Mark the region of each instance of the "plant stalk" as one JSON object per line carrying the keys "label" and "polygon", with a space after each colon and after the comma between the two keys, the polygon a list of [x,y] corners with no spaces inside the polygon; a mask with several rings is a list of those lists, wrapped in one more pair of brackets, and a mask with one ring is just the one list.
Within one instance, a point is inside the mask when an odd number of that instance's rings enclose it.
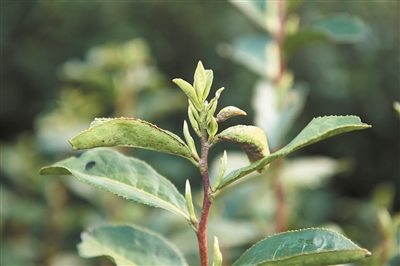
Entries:
{"label": "plant stalk", "polygon": [[201,266],[208,266],[208,259],[207,236],[207,225],[209,213],[211,207],[212,201],[210,198],[209,193],[211,189],[208,170],[208,152],[212,145],[212,144],[208,142],[206,136],[201,137],[201,147],[202,145],[201,157],[199,163],[201,173],[203,181],[204,191],[204,195],[203,202],[202,211],[197,234]]}

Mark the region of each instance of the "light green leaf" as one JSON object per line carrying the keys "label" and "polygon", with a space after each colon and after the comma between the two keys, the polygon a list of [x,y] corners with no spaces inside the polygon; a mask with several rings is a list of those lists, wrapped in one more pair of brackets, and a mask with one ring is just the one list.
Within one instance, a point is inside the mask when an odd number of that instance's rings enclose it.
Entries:
{"label": "light green leaf", "polygon": [[274,161],[296,150],[335,135],[356,130],[362,130],[371,127],[370,125],[362,123],[358,116],[326,116],[322,117],[314,118],[290,143],[280,150],[253,163],[248,166],[241,168],[231,172],[226,176],[224,178],[219,188],[219,190],[246,175],[254,171],[262,168]]}
{"label": "light green leaf", "polygon": [[176,155],[186,158],[196,165],[197,164],[193,155],[188,146],[176,135],[168,131],[159,128],[155,125],[139,119],[133,118],[114,118],[112,119],[97,119],[93,121],[90,128],[69,140],[74,150],[88,149],[98,147],[126,146],[131,147],[136,147]]}
{"label": "light green leaf", "polygon": [[187,96],[192,102],[195,106],[197,110],[200,110],[202,106],[202,105],[199,98],[197,97],[196,92],[195,90],[191,84],[184,80],[179,78],[175,78],[174,80],[173,78],[173,82],[178,85]]}
{"label": "light green leaf", "polygon": [[203,103],[205,99],[203,99],[203,97],[206,86],[207,81],[206,74],[204,67],[201,61],[199,61],[197,67],[195,71],[194,78],[194,87],[197,97],[201,104]]}
{"label": "light green leaf", "polygon": [[246,116],[247,114],[247,113],[240,109],[234,106],[227,106],[220,110],[216,117],[216,119],[218,123],[223,122],[232,117],[241,115]]}
{"label": "light green leaf", "polygon": [[363,21],[355,17],[351,16],[347,14],[334,14],[336,15],[327,16],[320,19],[316,20],[311,23],[310,28],[319,30],[327,34],[330,39],[337,42],[352,42],[357,41],[364,37],[367,32],[367,28]]}
{"label": "light green leaf", "polygon": [[[239,125],[237,126],[230,127],[220,133],[216,137],[216,141],[221,141],[230,142],[239,145],[247,155],[250,162],[255,162],[269,155],[270,153],[267,140],[267,137],[264,131],[260,127]],[[266,170],[266,167],[262,167],[257,169],[260,172]]]}
{"label": "light green leaf", "polygon": [[233,265],[263,265],[267,266],[290,265],[330,265],[347,263],[356,261],[372,255],[369,251],[361,248],[345,237],[333,231],[325,229],[316,229],[312,228],[302,230],[290,231],[274,235],[263,240],[253,246],[242,255]]}
{"label": "light green leaf", "polygon": [[400,118],[400,102],[394,102],[393,104],[393,108],[394,108],[399,118]]}
{"label": "light green leaf", "polygon": [[85,258],[90,258],[100,256],[109,256],[118,266],[127,265],[188,265],[179,250],[163,237],[153,232],[131,225],[109,225],[102,226],[81,234],[82,241],[78,246],[79,255]]}
{"label": "light green leaf", "polygon": [[61,161],[51,166],[43,167],[39,173],[43,175],[73,175],[81,181],[88,184],[95,186],[130,200],[156,207],[165,209],[185,218],[189,222],[189,216],[184,198],[170,181],[159,174],[152,168],[144,162],[133,158],[127,157],[111,149],[100,148],[85,152],[79,158],[71,157]]}
{"label": "light green leaf", "polygon": [[205,89],[203,95],[203,101],[206,100],[209,94],[210,90],[213,80],[213,71],[211,70],[205,70],[206,78],[206,82]]}

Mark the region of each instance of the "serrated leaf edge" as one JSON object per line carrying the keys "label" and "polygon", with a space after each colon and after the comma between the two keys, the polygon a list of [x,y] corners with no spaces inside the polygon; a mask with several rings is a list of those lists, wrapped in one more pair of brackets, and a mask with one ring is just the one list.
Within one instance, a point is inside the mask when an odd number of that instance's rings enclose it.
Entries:
{"label": "serrated leaf edge", "polygon": [[[58,168],[62,168],[66,170],[73,176],[83,183],[96,187],[123,198],[129,200],[157,208],[160,208],[165,210],[170,211],[170,210],[157,206],[153,204],[142,202],[144,201],[134,200],[129,198],[125,196],[119,194],[97,185],[98,184],[92,184],[88,182],[73,174],[76,171],[72,171],[67,167],[54,164],[54,165],[43,167],[40,171],[43,169]],[[135,187],[110,179],[95,175],[90,175],[93,177],[98,178],[102,180],[105,180],[110,181],[114,183],[119,184],[130,187],[134,190],[139,191],[144,194],[148,195],[152,198],[161,199],[154,195],[144,191],[135,188]],[[166,201],[163,202],[165,202],[172,207],[178,211],[176,212],[172,212],[183,217],[190,222],[189,214],[176,207],[176,206]],[[178,191],[175,186],[171,181],[166,178],[163,178],[168,182]],[[141,160],[136,159],[134,159],[139,161],[148,165],[147,163]],[[73,156],[69,158],[66,159],[74,158],[78,158]],[[153,170],[158,174],[154,169]],[[182,196],[179,192],[178,193]]]}
{"label": "serrated leaf edge", "polygon": [[[130,224],[121,224],[111,223],[107,223],[102,225],[94,227],[89,228],[88,230],[84,231],[85,232],[89,234],[95,230],[98,229],[105,227],[123,227],[127,226],[135,228],[158,237],[163,240],[171,246],[181,257],[185,263],[184,266],[188,265],[185,258],[183,254],[175,244],[170,241],[165,237],[162,235],[147,228],[136,225]],[[84,239],[86,236],[82,237],[81,241],[78,245],[78,246],[83,243]],[[103,254],[103,256],[111,256],[109,255]]]}
{"label": "serrated leaf edge", "polygon": [[[108,122],[115,121],[137,121],[140,123],[146,124],[147,125],[154,129],[159,131],[163,133],[173,140],[178,141],[181,146],[182,147],[187,149],[188,155],[189,156],[184,156],[183,154],[179,154],[160,151],[159,151],[155,149],[138,147],[138,148],[150,150],[158,152],[165,153],[173,155],[180,156],[187,159],[193,163],[195,165],[197,165],[196,159],[188,146],[179,136],[174,133],[171,132],[158,127],[158,126],[147,121],[136,118],[118,117],[120,118],[95,118],[92,122],[92,123],[98,119],[102,121],[99,121],[99,122],[85,130],[75,135],[75,136],[68,140],[74,150],[81,150],[76,148],[75,148],[71,141],[73,139],[84,133],[88,132],[94,128]],[[122,145],[114,145],[117,146],[132,147],[136,147],[138,146]],[[104,146],[97,146],[100,147],[106,147]]]}
{"label": "serrated leaf edge", "polygon": [[[325,228],[313,227],[309,228],[307,228],[295,230],[291,230],[275,234],[274,234],[263,239],[262,239],[254,244],[244,252],[242,254],[238,259],[239,260],[245,253],[258,244],[272,237],[288,233],[298,232],[310,230],[320,230],[327,231],[335,233],[340,236],[347,240],[352,244],[356,246],[354,249],[347,249],[344,251],[366,251],[366,253],[367,257],[368,256],[372,254],[366,249],[360,247],[356,244],[350,239],[343,235],[333,230]],[[303,253],[299,255],[285,257],[277,260],[266,260],[259,263],[256,265],[259,265],[266,262],[273,261],[280,261],[284,260],[288,258],[305,255],[310,254],[320,253],[331,252],[335,250],[324,250],[326,251],[317,252]],[[336,250],[339,251],[341,250]]]}

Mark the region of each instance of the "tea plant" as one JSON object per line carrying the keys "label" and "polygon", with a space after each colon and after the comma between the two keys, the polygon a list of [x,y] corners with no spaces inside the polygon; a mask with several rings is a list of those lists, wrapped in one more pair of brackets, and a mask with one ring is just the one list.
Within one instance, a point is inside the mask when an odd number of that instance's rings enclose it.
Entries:
{"label": "tea plant", "polygon": [[[199,220],[193,206],[190,183],[186,181],[185,196],[181,195],[172,183],[153,169],[143,161],[125,156],[111,149],[101,148],[88,151],[77,157],[70,157],[55,164],[41,169],[39,174],[48,175],[73,175],[81,181],[134,201],[170,211],[186,220],[197,236],[201,266],[210,265],[207,244],[207,226],[210,208],[220,192],[234,182],[255,171],[262,172],[266,170],[270,163],[298,149],[335,135],[355,130],[370,128],[355,116],[330,116],[314,118],[290,143],[274,153],[270,154],[266,134],[261,128],[254,126],[237,125],[218,132],[219,124],[230,118],[247,113],[234,106],[224,107],[215,115],[219,98],[224,88],[218,89],[213,99],[207,102],[213,79],[213,71],[205,69],[200,61],[195,72],[193,85],[181,79],[173,80],[183,91],[188,98],[188,119],[194,132],[200,140],[200,154],[188,128],[188,123],[184,120],[183,127],[184,141],[176,135],[155,125],[137,118],[97,118],[91,123],[90,128],[69,140],[74,150],[119,146],[136,147],[181,156],[189,161],[199,169],[204,187],[204,197]],[[319,228],[310,228],[273,235],[259,242],[246,251],[233,265],[326,265],[352,262],[366,257],[371,254],[368,250],[362,249],[345,237],[331,230]],[[111,257],[117,265],[187,265],[185,259],[173,245],[162,237],[145,229],[130,225],[105,225],[86,231],[81,235],[82,241],[78,246],[79,255],[88,258],[104,255]],[[229,142],[240,146],[247,155],[250,162],[248,166],[237,169],[225,175],[227,160],[226,151],[221,159],[219,173],[214,184],[210,183],[208,164],[208,155],[210,148],[221,142]],[[214,237],[213,266],[222,265],[222,256],[219,250],[218,239]]]}

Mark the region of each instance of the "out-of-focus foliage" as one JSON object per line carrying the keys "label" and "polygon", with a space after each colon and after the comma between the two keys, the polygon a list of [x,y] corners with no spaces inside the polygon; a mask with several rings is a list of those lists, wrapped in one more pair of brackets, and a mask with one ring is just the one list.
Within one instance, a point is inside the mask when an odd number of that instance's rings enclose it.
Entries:
{"label": "out-of-focus foliage", "polygon": [[[186,105],[185,97],[168,105],[182,92],[170,89],[173,78],[179,76],[192,81],[193,65],[200,59],[218,74],[214,87],[227,86],[233,97],[222,97],[219,106],[234,105],[247,112],[249,116],[236,118],[223,123],[227,127],[235,123],[251,124],[255,120],[251,104],[258,75],[217,55],[216,47],[221,43],[229,43],[245,35],[258,35],[264,31],[250,22],[228,2],[94,2],[2,1],[2,17],[1,152],[1,200],[2,264],[107,265],[107,260],[83,260],[77,256],[75,245],[80,241],[78,237],[83,228],[105,222],[136,222],[168,236],[184,251],[188,262],[196,261],[196,244],[187,225],[172,215],[160,210],[153,211],[145,206],[122,201],[115,196],[77,182],[72,178],[41,177],[36,173],[40,167],[71,155],[71,147],[66,141],[87,127],[95,116],[133,116],[148,120],[172,132],[181,132],[181,121],[186,118],[173,112]],[[285,162],[287,171],[281,175],[288,194],[289,228],[326,225],[342,231],[375,254],[379,254],[383,243],[392,248],[387,250],[387,259],[395,255],[394,244],[399,239],[398,218],[394,213],[399,210],[399,121],[392,107],[394,101],[399,101],[398,73],[399,69],[399,4],[395,2],[306,2],[296,7],[300,1],[289,1],[288,13],[300,16],[300,29],[333,12],[359,17],[368,28],[364,38],[353,44],[335,44],[325,41],[320,33],[310,32],[298,37],[299,43],[290,47],[293,57],[287,63],[296,80],[307,82],[308,90],[299,84],[297,97],[304,99],[308,91],[307,104],[288,136],[289,140],[313,117],[329,114],[356,114],[373,127],[367,131],[340,136],[305,149],[295,155],[309,155],[311,169],[305,174],[295,159]],[[226,247],[230,245],[232,257],[243,252],[243,247],[271,234],[273,227],[266,222],[272,221],[275,212],[273,191],[264,191],[265,187],[272,186],[273,179],[255,177],[239,191],[233,186],[235,197],[229,197],[229,191],[221,194],[211,213],[210,234],[218,236],[225,263],[229,264]],[[178,184],[189,178],[194,192],[198,190],[199,179],[192,166],[180,158],[133,150],[135,157],[145,158],[153,167]],[[224,149],[232,149],[232,145],[220,145],[211,154],[211,159]],[[234,153],[228,153],[228,163],[235,164]],[[313,42],[303,49],[297,49],[302,42],[309,43],[309,38]],[[368,263],[375,266],[380,257],[373,257]],[[194,200],[201,203],[201,193],[194,193]],[[389,265],[398,265],[394,257]],[[262,45],[252,48],[264,51]],[[292,169],[300,178],[293,178]],[[177,118],[175,123],[164,123],[173,119]],[[291,24],[297,24],[294,15]]]}

